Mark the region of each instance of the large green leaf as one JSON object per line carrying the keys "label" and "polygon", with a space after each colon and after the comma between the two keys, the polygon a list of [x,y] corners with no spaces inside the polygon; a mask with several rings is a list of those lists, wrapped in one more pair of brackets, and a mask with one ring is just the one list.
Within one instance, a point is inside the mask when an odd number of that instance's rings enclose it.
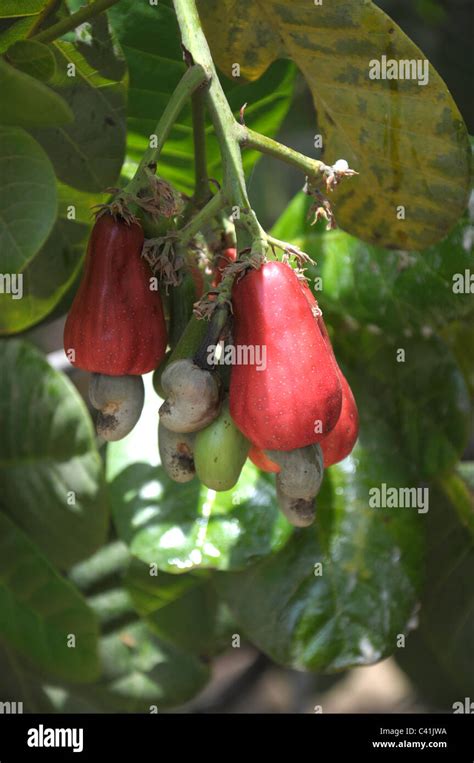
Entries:
{"label": "large green leaf", "polygon": [[291,533],[291,527],[276,508],[274,481],[267,475],[261,475],[249,462],[244,468],[241,478],[233,490],[221,493],[208,490],[195,479],[181,486],[170,480],[159,465],[157,434],[159,400],[153,390],[148,376],[145,406],[140,422],[130,434],[120,442],[109,444],[107,452],[107,476],[112,511],[118,535],[129,547],[132,554],[146,563],[156,563],[160,569],[170,573],[182,573],[194,568],[239,569],[282,547]]}
{"label": "large green leaf", "polygon": [[320,294],[322,307],[352,318],[361,323],[374,325],[398,337],[402,329],[415,326],[426,330],[440,328],[450,321],[463,318],[474,311],[474,303],[471,292],[464,287],[467,273],[467,286],[473,263],[472,250],[473,228],[467,217],[459,222],[443,241],[421,252],[388,251],[365,243],[339,230],[326,232],[309,227],[308,218],[309,200],[302,194],[297,194],[273,228],[274,235],[301,247],[314,260],[308,270],[309,278],[321,278],[322,288]]}
{"label": "large green leaf", "polygon": [[110,198],[110,194],[104,193],[96,193],[84,192],[60,182],[58,182],[58,198],[59,216],[68,219],[72,210],[74,214],[74,220],[91,227],[95,218],[94,214],[96,206],[102,203],[106,203]]}
{"label": "large green leaf", "polygon": [[[7,516],[0,512],[0,637],[11,647],[26,657],[38,668],[66,680],[81,682],[93,680],[98,672],[97,646],[98,630],[95,617],[75,588],[60,576],[29,538],[20,531]],[[71,636],[75,636],[75,646],[67,641]]]}
{"label": "large green leaf", "polygon": [[[425,61],[423,54],[382,10],[367,0],[334,0],[322,3],[283,3],[278,0],[200,0],[198,4],[213,53],[222,69],[229,73],[234,62],[239,62],[244,76],[253,79],[261,75],[273,60],[284,57],[293,59],[303,73],[312,93],[318,116],[318,129],[323,135],[324,157],[330,164],[343,157],[360,175],[344,182],[334,193],[336,216],[342,227],[363,240],[391,248],[421,249],[441,239],[454,224],[465,207],[470,177],[470,151],[467,131],[460,114],[446,86],[433,67],[429,66],[429,81],[423,86],[414,78],[370,79],[371,62],[382,59]],[[405,219],[397,219],[398,205],[405,207]]]}
{"label": "large green leaf", "polygon": [[[25,16],[16,20],[12,19],[0,19],[0,53],[4,53],[12,44],[27,37],[31,32],[36,22],[35,16]],[[3,4],[0,4],[0,14],[3,9]]]}
{"label": "large green leaf", "polygon": [[[125,139],[126,65],[117,46],[110,37],[105,16],[91,23],[91,35],[87,42],[77,43],[58,41],[53,46],[56,62],[57,74],[51,79],[51,85],[68,103],[74,114],[74,123],[65,127],[45,130],[35,130],[35,134],[49,155],[60,181],[83,191],[100,192],[117,181],[124,157]],[[74,77],[69,73],[73,65]]]}
{"label": "large green leaf", "polygon": [[[109,11],[110,18],[126,56],[130,72],[130,89],[128,113],[128,153],[134,164],[140,159],[161,114],[184,71],[179,33],[174,12],[167,1],[155,5],[122,0]],[[241,106],[247,102],[246,121],[254,129],[271,136],[275,134],[289,106],[294,78],[294,68],[287,62],[278,62],[256,83],[249,84],[231,77],[223,77],[223,84],[232,109],[237,113]],[[194,178],[193,161],[194,156],[190,110],[184,109],[160,157],[159,172],[187,194],[192,191]],[[209,173],[210,177],[221,178],[220,154],[211,127],[207,131],[207,146]],[[258,156],[251,151],[244,154],[244,167],[248,172]]]}
{"label": "large green leaf", "polygon": [[[407,654],[400,652],[400,660],[412,679],[417,682],[422,679],[421,690],[435,693],[437,701],[450,705],[449,709],[453,710],[453,702],[464,702],[465,697],[472,697],[472,688],[474,681],[474,667],[472,657],[472,646],[474,639],[474,593],[472,585],[474,574],[474,538],[472,531],[474,520],[474,493],[470,499],[470,515],[471,533],[460,521],[465,508],[456,505],[456,491],[452,489],[452,478],[447,481],[448,493],[440,489],[432,491],[429,514],[427,518],[428,551],[426,584],[421,599],[418,627],[414,646],[408,639]],[[425,674],[438,674],[438,665],[441,676],[446,679],[443,686],[424,679]],[[411,655],[414,650],[417,661]]]}
{"label": "large green leaf", "polygon": [[36,15],[40,13],[47,4],[49,0],[2,0],[0,8],[0,18],[10,17]]}
{"label": "large green leaf", "polygon": [[108,712],[149,712],[154,705],[160,713],[162,709],[178,705],[190,699],[202,689],[209,679],[209,669],[197,658],[162,642],[153,635],[145,623],[134,622],[111,633],[101,639],[100,650],[102,673],[100,681],[93,686],[81,688],[79,694],[94,704],[100,710]]}
{"label": "large green leaf", "polygon": [[367,389],[380,406],[380,414],[390,425],[399,442],[400,448],[416,478],[430,480],[450,471],[462,454],[468,442],[470,404],[468,391],[462,374],[446,344],[436,337],[427,338],[419,337],[413,338],[401,337],[397,340],[388,342],[384,336],[376,336],[372,342],[369,333],[357,331],[341,337],[335,336],[336,350],[340,347],[343,351],[342,357],[350,358],[358,381],[363,380]]}
{"label": "large green leaf", "polygon": [[55,59],[50,47],[34,40],[19,40],[8,49],[7,58],[15,67],[37,79],[44,81],[48,81],[54,74],[56,70],[56,66]]}
{"label": "large green leaf", "polygon": [[231,645],[231,638],[232,630],[235,626],[226,607],[219,601],[216,591],[210,582],[204,581],[164,607],[149,615],[146,620],[154,632],[162,639],[190,653],[195,653],[207,659]]}
{"label": "large green leaf", "polygon": [[58,566],[65,568],[87,556],[104,541],[107,527],[107,517],[101,460],[95,445],[91,421],[81,398],[65,376],[53,370],[40,353],[23,340],[2,340],[0,344],[0,472],[2,483],[0,505],[37,544],[42,551]]}
{"label": "large green leaf", "polygon": [[143,617],[155,612],[173,602],[191,589],[199,585],[204,575],[207,579],[208,572],[202,571],[197,574],[172,575],[156,569],[132,557],[124,579],[124,583],[129,593],[134,607],[139,615]]}
{"label": "large green leaf", "polygon": [[244,571],[217,576],[218,589],[228,603],[239,625],[251,640],[277,662],[301,669],[320,671],[337,671],[353,666],[374,663],[395,650],[397,636],[406,629],[416,601],[422,563],[421,521],[415,508],[372,508],[369,503],[370,490],[384,483],[392,487],[410,486],[410,473],[391,431],[372,404],[370,396],[358,395],[361,414],[361,438],[352,455],[342,463],[327,470],[322,491],[317,500],[318,516],[315,527],[297,531],[283,550]]}
{"label": "large green leaf", "polygon": [[48,239],[40,251],[28,264],[23,272],[22,299],[14,299],[11,294],[0,293],[0,334],[12,334],[20,332],[36,324],[51,312],[71,286],[80,270],[88,226],[63,219],[58,219],[54,228]]}
{"label": "large green leaf", "polygon": [[57,211],[56,183],[53,169],[45,153],[35,140],[22,129],[14,127],[0,127],[0,173],[2,180],[0,191],[0,270],[3,274],[21,271],[45,242],[53,227]]}
{"label": "large green leaf", "polygon": [[45,127],[70,124],[74,118],[72,111],[66,101],[45,84],[26,73],[15,68],[0,58],[0,85],[3,101],[0,116],[0,124],[17,126],[29,128],[34,127]]}
{"label": "large green leaf", "polygon": [[230,619],[228,613],[218,599],[208,573],[202,572],[177,576],[154,570],[137,560],[133,560],[126,575],[125,584],[138,613],[145,618],[152,629],[161,639],[187,651],[208,657],[217,651],[230,644]]}

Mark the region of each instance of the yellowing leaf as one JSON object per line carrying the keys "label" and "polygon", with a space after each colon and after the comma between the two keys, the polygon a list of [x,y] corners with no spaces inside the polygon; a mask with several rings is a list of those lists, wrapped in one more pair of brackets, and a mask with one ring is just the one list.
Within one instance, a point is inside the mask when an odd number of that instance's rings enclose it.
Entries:
{"label": "yellowing leaf", "polygon": [[[345,159],[360,175],[346,180],[332,194],[337,222],[343,228],[362,239],[389,248],[422,249],[442,238],[454,224],[465,207],[469,183],[469,145],[467,132],[459,112],[444,82],[418,49],[392,20],[369,0],[333,0],[317,5],[309,0],[288,3],[275,0],[199,0],[199,6],[206,33],[217,63],[229,75],[233,63],[239,63],[242,76],[255,80],[275,58],[292,58],[304,75],[312,92],[317,112],[318,130],[323,136],[324,160],[331,164],[339,158]],[[397,61],[412,61],[421,68],[418,79],[371,79],[369,73],[383,57]],[[427,68],[427,82],[421,85],[425,73]]]}

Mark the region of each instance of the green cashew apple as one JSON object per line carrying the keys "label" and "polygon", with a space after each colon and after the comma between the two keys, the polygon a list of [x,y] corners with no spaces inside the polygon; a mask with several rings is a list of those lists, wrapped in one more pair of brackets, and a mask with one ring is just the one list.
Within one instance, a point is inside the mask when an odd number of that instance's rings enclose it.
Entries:
{"label": "green cashew apple", "polygon": [[230,415],[228,400],[223,403],[219,416],[208,426],[197,433],[195,443],[194,458],[196,473],[201,482],[209,488],[218,491],[225,491],[231,489],[237,482],[249,451],[250,443],[236,426]]}

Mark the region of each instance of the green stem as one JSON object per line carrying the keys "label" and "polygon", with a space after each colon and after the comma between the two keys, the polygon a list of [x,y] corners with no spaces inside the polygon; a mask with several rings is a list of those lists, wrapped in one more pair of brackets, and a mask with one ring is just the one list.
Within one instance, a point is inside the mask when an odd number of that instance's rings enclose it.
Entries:
{"label": "green stem", "polygon": [[257,150],[261,152],[276,158],[300,170],[312,178],[321,177],[329,168],[322,162],[306,156],[274,140],[252,130],[242,125],[237,125],[239,142],[241,146]]}
{"label": "green stem", "polygon": [[103,12],[119,1],[117,0],[95,0],[95,2],[83,7],[75,13],[65,18],[43,31],[33,36],[31,39],[39,42],[48,43],[54,41],[68,32],[73,30],[80,25]]}
{"label": "green stem", "polygon": [[207,73],[201,65],[194,65],[186,71],[173,93],[155,129],[157,140],[156,146],[148,148],[144,154],[134,176],[126,188],[127,192],[136,192],[143,184],[147,185],[146,174],[147,168],[156,162],[175,122],[186,102],[193,93],[207,81],[208,77]]}
{"label": "green stem", "polygon": [[212,197],[202,209],[197,212],[187,224],[180,229],[179,234],[179,240],[181,245],[186,245],[202,228],[205,224],[215,217],[226,204],[226,200],[222,192],[223,191],[219,191]]}
{"label": "green stem", "polygon": [[221,303],[216,309],[213,314],[205,335],[198,349],[193,358],[193,363],[200,368],[206,370],[213,370],[213,366],[208,364],[209,348],[218,344],[219,340],[227,325],[230,315],[230,308],[228,304]]}
{"label": "green stem", "polygon": [[198,208],[204,205],[209,199],[211,195],[209,187],[209,183],[207,169],[206,146],[205,122],[204,93],[198,89],[192,96],[193,137],[194,141],[195,175],[195,188],[193,200],[194,206]]}
{"label": "green stem", "polygon": [[49,0],[45,6],[38,16],[36,21],[27,36],[29,38],[33,37],[37,31],[41,28],[50,15],[57,11],[61,3],[61,0]]}
{"label": "green stem", "polygon": [[238,136],[238,126],[220,83],[206,38],[203,32],[196,6],[195,0],[173,0],[184,46],[196,63],[200,63],[208,72],[210,83],[206,96],[206,102],[220,148],[223,167],[223,193],[229,204],[239,207],[241,214],[240,220],[236,220],[236,226],[244,229],[244,233],[253,241],[263,257],[266,250],[266,243],[262,237],[262,232],[248,198]]}

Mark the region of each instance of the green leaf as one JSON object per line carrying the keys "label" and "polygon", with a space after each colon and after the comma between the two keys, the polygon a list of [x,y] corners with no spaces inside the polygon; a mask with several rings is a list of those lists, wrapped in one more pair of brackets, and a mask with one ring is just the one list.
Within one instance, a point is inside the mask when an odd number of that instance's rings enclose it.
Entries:
{"label": "green leaf", "polygon": [[36,15],[40,13],[47,4],[49,0],[3,0],[0,9],[0,18],[32,15]]}
{"label": "green leaf", "polygon": [[109,445],[107,451],[107,478],[114,521],[118,535],[129,546],[131,554],[146,563],[156,563],[160,569],[170,573],[182,573],[195,568],[240,569],[281,548],[290,536],[292,529],[276,507],[274,484],[270,476],[260,474],[248,461],[243,471],[240,480],[232,491],[216,493],[207,489],[195,479],[189,483],[177,485],[168,478],[159,464],[157,437],[159,400],[152,387],[151,377],[146,377],[146,396],[144,412],[137,426],[124,440]]}
{"label": "green leaf", "polygon": [[[174,11],[168,2],[151,5],[144,3],[138,5],[131,0],[122,0],[109,11],[109,17],[127,58],[130,74],[130,89],[128,113],[128,155],[135,165],[146,148],[160,116],[185,69],[182,59],[181,41]],[[275,135],[288,109],[292,93],[295,70],[288,62],[277,62],[257,83],[247,83],[238,78],[222,77],[222,83],[231,106],[235,113],[247,102],[246,121],[249,126],[270,136]],[[160,157],[159,172],[181,190],[188,193],[192,192],[194,179],[193,161],[194,155],[190,108],[184,109]],[[218,180],[221,176],[221,156],[211,127],[207,131],[207,151],[209,175]],[[245,151],[243,157],[245,169],[248,173],[259,155],[254,152]],[[128,175],[134,167],[130,166],[126,168]]]}
{"label": "green leaf", "polygon": [[44,151],[33,138],[20,128],[0,127],[0,174],[2,178],[2,185],[0,189],[0,269],[2,273],[20,272],[45,242],[53,227],[57,211],[56,185],[53,169]]}
{"label": "green leaf", "polygon": [[[353,370],[359,380],[364,379],[365,384],[380,407],[380,412],[398,438],[401,450],[414,475],[419,479],[437,478],[451,470],[465,449],[469,434],[470,401],[464,378],[446,344],[438,338],[413,338],[399,337],[398,341],[389,342],[383,337],[377,337],[380,347],[373,352],[363,345],[367,335],[360,332],[355,337],[352,332],[339,343],[348,353],[352,353]],[[336,355],[338,345],[336,335]]]}
{"label": "green leaf", "polygon": [[474,493],[474,461],[464,461],[457,464],[456,470],[462,478],[464,486],[464,490],[462,492],[465,496],[465,491],[470,490]]}
{"label": "green leaf", "polygon": [[274,227],[273,235],[298,245],[312,258],[315,264],[309,268],[308,276],[322,279],[321,304],[336,313],[350,317],[363,324],[370,323],[398,337],[401,329],[415,326],[427,330],[441,328],[451,321],[471,315],[474,308],[472,296],[464,281],[472,266],[472,225],[467,218],[460,221],[443,241],[421,252],[388,251],[365,243],[341,231],[317,232],[310,225],[308,218],[309,200],[302,194],[297,194]]}
{"label": "green leaf", "polygon": [[361,438],[351,457],[326,471],[321,494],[317,499],[318,515],[315,527],[297,531],[283,550],[244,571],[217,576],[217,587],[245,634],[276,662],[299,669],[332,672],[358,665],[372,664],[395,651],[397,636],[405,630],[416,601],[422,563],[422,545],[420,521],[414,508],[372,508],[369,503],[370,491],[383,483],[395,487],[408,486],[410,476],[393,434],[371,404],[371,398],[359,396],[361,417]]}
{"label": "green leaf", "polygon": [[[4,21],[0,21],[0,53],[4,53],[13,43],[28,36],[32,30],[36,22],[35,16],[27,16],[14,21],[11,19]],[[0,6],[0,14],[2,14],[3,8],[3,3]]]}
{"label": "green leaf", "polygon": [[10,293],[0,293],[0,334],[13,334],[23,331],[39,322],[51,312],[67,292],[80,271],[88,230],[88,226],[59,218],[48,239],[38,254],[31,260],[23,271],[22,292],[21,299]]}
{"label": "green leaf", "polygon": [[445,497],[450,503],[457,513],[459,521],[471,536],[472,541],[474,545],[474,462],[460,462],[456,468],[456,473],[449,474],[439,482]]}
{"label": "green leaf", "polygon": [[64,569],[84,558],[104,542],[107,528],[107,514],[103,483],[102,463],[96,447],[91,421],[82,399],[67,378],[51,368],[41,354],[24,340],[0,341],[0,427],[2,434],[0,445],[0,473],[2,484],[1,506],[36,543],[54,564]]}
{"label": "green leaf", "polygon": [[472,398],[474,399],[474,366],[472,362],[472,348],[474,345],[474,326],[472,321],[459,321],[446,327],[443,332],[443,337],[448,344],[455,357],[457,362],[463,373]]}
{"label": "green leaf", "polygon": [[90,23],[93,34],[89,45],[60,41],[53,44],[57,72],[50,85],[68,102],[74,115],[74,123],[65,127],[35,131],[35,135],[50,156],[58,177],[62,182],[82,191],[100,192],[117,181],[123,161],[125,148],[125,122],[126,78],[125,63],[116,44],[112,44],[104,18]]}
{"label": "green leaf", "polygon": [[[414,631],[410,632],[403,647],[398,649],[395,656],[398,664],[406,674],[411,684],[416,691],[417,698],[428,705],[430,712],[453,712],[455,702],[464,701],[465,697],[472,693],[471,684],[460,674],[448,673],[440,661],[438,655],[433,652],[417,627]],[[414,618],[413,625],[417,626],[419,618]]]}
{"label": "green leaf", "polygon": [[155,637],[143,622],[134,622],[103,637],[100,643],[102,674],[100,681],[95,686],[80,688],[80,695],[92,702],[101,710],[107,712],[150,712],[151,706],[156,706],[159,712],[163,709],[181,704],[190,699],[202,689],[209,679],[209,669],[195,657],[163,643]]}
{"label": "green leaf", "polygon": [[45,127],[68,124],[72,122],[74,117],[69,105],[57,93],[37,79],[15,68],[0,58],[0,86],[2,93],[3,103],[0,115],[0,124],[24,127]]}
{"label": "green leaf", "polygon": [[[212,52],[223,71],[229,73],[234,62],[240,62],[243,76],[252,79],[259,77],[276,58],[290,58],[299,66],[311,90],[318,116],[318,130],[323,136],[324,160],[330,164],[343,157],[360,175],[344,180],[333,194],[336,216],[341,227],[363,240],[391,248],[420,249],[438,241],[451,229],[465,208],[470,184],[470,151],[467,131],[461,116],[445,84],[431,65],[428,71],[428,81],[421,85],[417,77],[371,79],[370,72],[383,56],[390,60],[419,61],[424,68],[425,56],[380,8],[367,0],[334,0],[315,6],[313,2],[285,4],[275,0],[201,0],[198,4]],[[404,219],[398,214],[400,205],[406,210]]]}
{"label": "green leaf", "polygon": [[[4,703],[10,703],[10,712],[24,712],[28,713],[55,712],[53,707],[37,678],[33,677],[15,652],[4,645],[0,645],[0,701]],[[4,704],[2,712],[8,712]]]}
{"label": "green leaf", "polygon": [[[26,657],[39,669],[66,680],[81,682],[94,680],[98,672],[97,646],[98,630],[95,617],[81,596],[72,585],[61,577],[26,535],[17,528],[9,518],[0,512],[0,635],[7,644]],[[75,635],[75,647],[68,646],[68,638]]]}
{"label": "green leaf", "polygon": [[137,611],[140,616],[144,617],[151,628],[161,639],[189,652],[209,656],[230,644],[229,629],[231,620],[218,598],[207,573],[184,574],[178,576],[165,573],[152,574],[149,567],[135,559],[131,564],[125,579],[125,584]]}
{"label": "green leaf", "polygon": [[110,199],[110,194],[104,193],[93,193],[80,191],[62,183],[58,182],[58,198],[59,216],[68,219],[73,212],[75,222],[79,222],[91,227],[94,221],[94,207],[100,204],[105,203]]}
{"label": "green leaf", "polygon": [[[432,673],[439,665],[449,687],[443,698],[451,704],[455,701],[464,702],[465,697],[472,697],[472,688],[474,680],[474,668],[472,658],[472,645],[474,638],[474,595],[472,585],[474,574],[474,546],[473,535],[461,523],[458,516],[463,514],[454,501],[458,499],[452,491],[449,496],[441,489],[430,491],[430,510],[427,516],[427,526],[428,550],[426,584],[422,594],[418,628],[416,632],[417,641],[426,648],[420,650],[419,658]],[[409,668],[410,659],[401,654],[402,663],[412,676],[414,670]],[[471,526],[474,518],[474,502],[471,495]],[[415,677],[421,667],[419,663],[415,668]],[[409,637],[407,648],[409,653],[411,645]]]}
{"label": "green leaf", "polygon": [[219,601],[215,590],[211,583],[205,581],[192,588],[177,599],[148,616],[147,621],[151,628],[161,639],[178,647],[189,653],[194,653],[208,658],[231,645],[231,618],[227,611]]}
{"label": "green leaf", "polygon": [[131,597],[134,607],[139,615],[143,617],[155,612],[171,603],[199,584],[201,579],[197,574],[172,575],[161,571],[154,575],[155,569],[132,557],[131,561],[125,576],[124,583]]}
{"label": "green leaf", "polygon": [[56,64],[54,56],[50,48],[45,44],[31,40],[18,40],[8,49],[7,56],[9,62],[14,66],[29,75],[43,81],[47,81],[52,78],[56,70]]}

